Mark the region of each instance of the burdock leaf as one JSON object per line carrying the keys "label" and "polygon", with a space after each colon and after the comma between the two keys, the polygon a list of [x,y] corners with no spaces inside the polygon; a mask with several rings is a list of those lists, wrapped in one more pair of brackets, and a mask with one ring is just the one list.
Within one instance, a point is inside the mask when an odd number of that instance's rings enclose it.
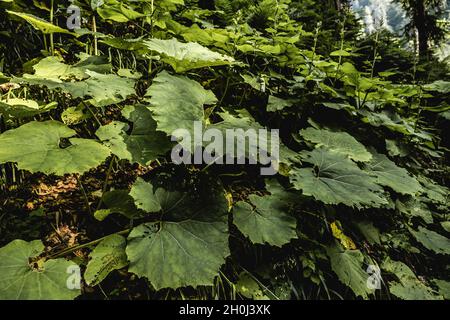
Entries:
{"label": "burdock leaf", "polygon": [[345,155],[352,159],[356,161],[366,162],[371,160],[372,156],[361,143],[357,141],[354,137],[349,134],[345,132],[335,132],[330,130],[322,129],[316,129],[311,127],[300,131],[301,136],[306,140],[310,141],[317,145],[317,147],[325,146],[328,149],[332,151],[340,154]]}
{"label": "burdock leaf", "polygon": [[379,186],[371,176],[361,169],[352,161],[343,155],[331,152],[323,148],[319,148],[312,151],[301,154],[303,162],[313,164],[314,168],[292,168],[290,174],[290,180],[296,190],[302,190],[303,194],[314,198],[327,204],[342,204],[359,207],[363,206],[374,207],[379,207],[388,202],[382,196],[383,189]]}
{"label": "burdock leaf", "polygon": [[[18,128],[9,130],[0,135],[0,163],[11,162],[16,162],[19,168],[33,172],[42,172],[48,174],[64,175],[70,173],[83,173],[101,164],[110,154],[109,149],[94,140],[89,139],[71,138],[77,133],[62,123],[51,120],[52,121],[39,122],[35,121],[25,124]],[[67,146],[63,148],[65,138]]]}
{"label": "burdock leaf", "polygon": [[160,201],[162,221],[145,223],[133,229],[129,236],[126,251],[130,264],[129,271],[142,277],[146,277],[156,289],[206,285],[212,285],[214,279],[229,253],[228,240],[227,205],[224,194],[210,189],[210,193],[200,198],[196,194],[165,190],[158,187],[156,192]]}
{"label": "burdock leaf", "polygon": [[150,50],[158,53],[162,55],[162,60],[171,65],[176,72],[184,72],[192,69],[215,66],[226,65],[232,64],[235,60],[233,58],[213,51],[195,42],[183,43],[174,38],[168,40],[152,39],[144,41],[144,45]]}
{"label": "burdock leaf", "polygon": [[267,243],[271,245],[280,247],[290,242],[292,239],[297,238],[296,227],[296,219],[287,213],[286,203],[275,195],[262,197],[255,195],[250,195],[249,199],[249,203],[242,201],[238,202],[234,207],[233,212],[233,222],[244,235],[249,237],[250,241],[254,243],[263,244]]}
{"label": "burdock leaf", "polygon": [[204,89],[199,83],[184,76],[175,76],[171,75],[165,71],[157,75],[146,94],[151,105],[149,108],[152,112],[153,116],[157,123],[157,129],[171,136],[178,129],[185,129],[192,133],[193,138],[194,121],[200,121],[203,125],[204,121],[204,111],[203,106],[216,103],[217,99],[212,91]]}
{"label": "burdock leaf", "polygon": [[369,174],[375,177],[378,184],[389,187],[395,191],[402,194],[414,195],[422,190],[421,186],[415,178],[411,177],[406,169],[399,167],[384,155],[373,152],[373,158],[370,162],[366,164],[366,169]]}
{"label": "burdock leaf", "polygon": [[74,283],[79,280],[76,274],[72,273],[72,269],[76,270],[78,267],[75,263],[62,259],[54,259],[45,261],[39,260],[35,263],[30,263],[30,259],[37,256],[44,250],[44,246],[40,240],[28,242],[21,240],[15,240],[0,249],[0,300],[69,300],[73,299],[80,294],[80,289],[75,286],[73,290],[67,285],[71,283],[69,277],[74,277]]}
{"label": "burdock leaf", "polygon": [[126,240],[123,236],[113,234],[102,240],[89,255],[90,259],[84,274],[84,278],[87,284],[91,286],[94,286],[104,280],[111,271],[123,268],[128,264],[127,257],[125,252]]}

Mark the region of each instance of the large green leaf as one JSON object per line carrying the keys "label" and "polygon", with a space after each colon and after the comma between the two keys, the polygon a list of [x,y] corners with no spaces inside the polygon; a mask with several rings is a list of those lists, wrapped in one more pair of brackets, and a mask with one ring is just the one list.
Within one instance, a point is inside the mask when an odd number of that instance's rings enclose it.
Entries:
{"label": "large green leaf", "polygon": [[356,296],[360,296],[367,300],[369,294],[374,292],[367,285],[367,281],[370,275],[363,270],[364,255],[358,250],[344,250],[337,244],[335,244],[327,247],[327,255],[329,256],[332,269],[336,274],[341,282],[352,290]]}
{"label": "large green leaf", "polygon": [[[221,131],[224,138],[223,144],[224,148],[223,153],[234,158],[239,158],[242,156],[248,159],[252,159],[256,161],[261,160],[260,153],[264,151],[268,156],[272,156],[271,151],[274,147],[279,147],[280,141],[273,141],[270,133],[270,129],[267,129],[262,126],[245,110],[239,110],[237,115],[233,115],[227,112],[220,112],[219,114],[223,121],[210,125],[209,128],[217,129]],[[231,140],[235,143],[230,150],[226,146]],[[267,135],[258,135],[260,129],[267,133]],[[273,155],[273,161],[280,160],[275,158],[278,155]],[[216,155],[221,154],[216,150],[217,151]],[[254,133],[254,135],[250,134],[246,133]],[[234,133],[231,135],[228,133]]]}
{"label": "large green leaf", "polygon": [[419,176],[418,179],[420,183],[421,183],[423,188],[423,192],[426,194],[428,199],[435,203],[444,204],[448,204],[448,202],[450,195],[450,189],[444,186],[442,186],[427,178],[423,176]]}
{"label": "large green leaf", "polygon": [[133,106],[126,106],[122,111],[123,116],[133,123],[131,132],[128,135],[129,125],[123,122],[115,121],[101,127],[97,130],[96,134],[103,143],[110,148],[111,152],[121,159],[126,159],[132,162],[136,162],[142,165],[148,164],[159,156],[170,150],[171,145],[166,135],[162,132],[156,131],[156,123],[153,119],[150,111],[144,105],[137,105]]}
{"label": "large green leaf", "polygon": [[101,107],[122,102],[129,96],[135,94],[134,86],[135,82],[133,79],[120,77],[114,74],[102,74],[88,70],[85,72],[90,76],[88,80],[71,83],[65,83],[61,86],[62,90],[68,92],[75,98],[79,98],[90,97],[89,101],[93,106]]}
{"label": "large green leaf", "polygon": [[450,82],[441,80],[438,80],[434,82],[426,85],[424,87],[425,90],[430,91],[435,91],[441,93],[449,93],[450,91]]}
{"label": "large green leaf", "polygon": [[[37,64],[33,66],[35,74],[25,74],[20,78],[16,78],[15,81],[32,85],[36,85],[45,86],[50,89],[59,89],[67,93],[71,94],[73,98],[82,98],[89,97],[89,102],[95,106],[100,107],[122,102],[129,96],[135,94],[134,86],[135,84],[135,79],[126,78],[113,74],[105,74],[97,72],[98,70],[102,72],[106,69],[102,59],[85,58],[73,66],[62,63],[56,57],[49,57],[42,60]],[[81,80],[79,81],[66,81],[68,80]]]}
{"label": "large green leaf", "polygon": [[35,116],[35,115],[47,112],[57,107],[57,103],[53,102],[43,105],[39,105],[37,101],[32,100],[17,98],[10,98],[12,99],[4,100],[0,101],[0,114],[4,115],[7,118],[11,117],[16,118],[23,118]]}
{"label": "large green leaf", "polygon": [[91,286],[94,286],[103,281],[110,272],[125,267],[128,263],[126,253],[125,254],[126,239],[122,236],[114,234],[107,237],[101,241],[89,255],[90,259],[84,274],[84,278],[87,284]]}
{"label": "large green leaf", "polygon": [[268,100],[267,111],[269,112],[273,112],[280,111],[288,107],[290,107],[296,102],[293,100],[289,99],[285,99],[279,98],[275,96],[270,95]]}
{"label": "large green leaf", "polygon": [[43,261],[42,259],[30,264],[29,259],[36,257],[44,250],[44,246],[40,240],[28,242],[21,240],[15,240],[0,249],[0,300],[69,300],[73,299],[80,294],[80,289],[76,287],[75,281],[79,281],[76,274],[72,274],[75,278],[72,284],[75,284],[74,289],[71,289],[68,283],[72,283],[69,278],[73,268],[75,271],[78,267],[75,263],[63,259],[59,259]]}
{"label": "large green leaf", "polygon": [[116,213],[121,214],[130,219],[139,217],[143,215],[143,212],[136,207],[135,202],[132,196],[130,196],[128,192],[124,190],[113,190],[104,193],[101,199],[107,208],[107,209],[98,210],[95,214],[96,218],[101,221],[111,214]]}
{"label": "large green leaf", "polygon": [[416,239],[419,242],[428,249],[433,251],[438,254],[445,254],[450,255],[450,239],[435,232],[419,226],[418,231],[416,231],[410,228],[409,230]]}
{"label": "large green leaf", "polygon": [[165,71],[157,75],[146,94],[149,98],[150,108],[157,123],[157,128],[169,135],[175,134],[177,138],[183,136],[177,136],[174,130],[181,129],[185,129],[189,131],[193,137],[194,120],[204,123],[204,113],[203,106],[216,103],[217,99],[212,91],[206,90],[197,82],[183,76],[175,76],[171,75]]}
{"label": "large green leaf", "polygon": [[106,0],[100,5],[96,5],[95,8],[100,17],[106,20],[111,20],[117,22],[122,23],[137,19],[145,16],[145,15],[136,11],[132,9],[132,7],[122,2],[115,0]]}
{"label": "large green leaf", "polygon": [[144,181],[142,178],[138,178],[132,187],[130,191],[130,195],[134,200],[135,204],[138,208],[150,213],[158,212],[162,209],[161,205],[162,197],[160,196],[166,196],[170,193],[165,192],[162,188],[157,189],[155,193],[153,189],[153,185]]}
{"label": "large green leaf", "polygon": [[414,197],[404,201],[397,199],[395,203],[397,210],[409,218],[414,217],[419,217],[423,219],[427,224],[433,223],[433,217],[432,213],[426,204]]}
{"label": "large green leaf", "polygon": [[380,233],[380,231],[374,226],[372,222],[368,221],[357,221],[359,222],[354,222],[358,230],[359,230],[369,243],[374,244],[381,244]]}
{"label": "large green leaf", "polygon": [[411,177],[406,169],[398,167],[398,166],[384,155],[372,151],[373,159],[365,166],[368,173],[376,178],[377,183],[381,185],[390,187],[395,191],[403,194],[414,195],[423,189],[415,178]]}
{"label": "large green leaf", "polygon": [[233,222],[244,235],[249,237],[250,241],[254,243],[263,244],[267,243],[271,245],[280,247],[290,242],[292,238],[297,238],[296,229],[296,219],[287,213],[287,204],[276,196],[265,196],[249,195],[249,203],[241,201],[236,204],[233,209]]}
{"label": "large green leaf", "polygon": [[442,296],[437,295],[433,290],[420,281],[409,267],[400,261],[395,261],[388,258],[383,263],[381,267],[386,271],[395,275],[399,281],[393,281],[389,282],[389,289],[391,294],[401,299],[408,300],[443,300]]}
{"label": "large green leaf", "polygon": [[319,147],[324,146],[328,149],[334,152],[348,156],[352,160],[365,162],[371,160],[372,156],[361,143],[358,142],[354,137],[349,134],[345,132],[336,132],[324,129],[316,129],[311,127],[300,131],[300,133],[303,138],[314,143]]}
{"label": "large green leaf", "polygon": [[440,294],[447,300],[450,300],[450,282],[444,280],[438,279],[433,279],[432,282],[438,287],[439,293]]}
{"label": "large green leaf", "polygon": [[[11,162],[17,162],[19,168],[33,172],[42,172],[48,174],[52,174],[63,175],[69,173],[83,173],[101,164],[110,154],[109,149],[97,142],[89,139],[71,138],[76,132],[63,124],[52,120],[43,122],[30,122],[16,129],[9,130],[0,135],[0,163]],[[69,140],[70,145],[62,149],[61,144],[66,143],[63,139]]]}
{"label": "large green leaf", "polygon": [[75,35],[75,34],[67,30],[62,28],[31,14],[24,13],[22,12],[16,12],[8,10],[5,11],[8,12],[8,13],[19,17],[25,20],[29,23],[36,29],[41,31],[46,34],[55,33],[64,33],[68,34]]}
{"label": "large green leaf", "polygon": [[290,180],[296,190],[302,190],[304,195],[313,196],[314,198],[327,204],[344,204],[348,206],[354,206],[358,207],[363,206],[378,207],[388,202],[380,194],[383,190],[367,173],[362,170],[353,162],[343,155],[331,152],[323,148],[319,148],[310,152],[302,153],[302,160],[307,163],[313,164],[315,168],[292,168],[290,174]]}
{"label": "large green leaf", "polygon": [[427,132],[418,130],[414,125],[414,122],[403,118],[397,113],[388,110],[384,110],[379,113],[373,112],[366,110],[359,110],[358,112],[363,116],[362,120],[376,127],[383,126],[394,132],[398,132],[407,136],[415,136],[425,140],[432,141],[432,136]]}
{"label": "large green leaf", "polygon": [[144,45],[150,50],[158,53],[162,55],[162,60],[172,66],[176,72],[184,72],[193,69],[213,66],[228,65],[234,62],[233,58],[213,51],[197,43],[193,42],[183,43],[174,38],[168,40],[152,39],[144,41]]}
{"label": "large green leaf", "polygon": [[[129,271],[147,278],[156,289],[167,288],[175,288],[188,286],[211,285],[225,259],[229,255],[228,240],[227,205],[222,192],[209,188],[209,194],[203,191],[204,197],[192,192],[182,192],[162,190],[148,187],[149,192],[155,191],[159,195],[161,210],[161,220],[142,224],[132,230],[128,238],[128,244],[126,250],[130,264]],[[149,197],[155,197],[150,192]]]}

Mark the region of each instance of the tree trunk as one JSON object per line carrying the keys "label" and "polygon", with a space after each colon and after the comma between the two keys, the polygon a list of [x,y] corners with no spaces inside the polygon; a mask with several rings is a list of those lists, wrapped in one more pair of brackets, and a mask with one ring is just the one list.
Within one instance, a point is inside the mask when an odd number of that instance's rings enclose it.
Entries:
{"label": "tree trunk", "polygon": [[416,6],[414,18],[414,23],[417,29],[418,34],[419,48],[419,55],[422,57],[427,57],[429,50],[429,43],[428,45],[429,38],[429,34],[427,28],[426,19],[426,15],[425,0],[416,0]]}

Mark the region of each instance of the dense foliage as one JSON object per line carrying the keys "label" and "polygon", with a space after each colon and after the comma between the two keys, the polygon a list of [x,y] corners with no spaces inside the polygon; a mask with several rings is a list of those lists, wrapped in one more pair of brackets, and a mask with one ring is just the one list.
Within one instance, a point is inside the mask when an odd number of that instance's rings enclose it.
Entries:
{"label": "dense foliage", "polygon": [[[450,243],[448,137],[450,77],[447,63],[418,56],[402,48],[402,41],[385,30],[367,35],[344,1],[270,0],[197,1],[193,0],[73,1],[71,13],[67,13],[68,1],[48,0],[0,0],[0,169],[0,299],[328,299],[450,299],[449,267]],[[281,142],[277,176],[260,176],[260,165],[242,164],[178,165],[171,162],[171,134],[180,127],[194,132],[193,120],[222,132],[228,128],[280,129]],[[67,30],[66,21],[81,7],[81,28]],[[81,268],[82,286],[76,286],[77,266]]]}

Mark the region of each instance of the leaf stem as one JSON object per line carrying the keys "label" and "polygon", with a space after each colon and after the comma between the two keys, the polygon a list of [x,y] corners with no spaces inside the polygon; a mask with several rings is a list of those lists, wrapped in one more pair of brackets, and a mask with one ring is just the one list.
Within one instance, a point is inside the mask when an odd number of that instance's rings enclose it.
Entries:
{"label": "leaf stem", "polygon": [[[102,191],[102,195],[105,193],[108,185],[108,181],[113,168],[113,165],[116,160],[116,156],[114,155],[113,155],[110,161],[109,166],[107,170],[106,175],[103,186]],[[98,211],[102,203],[102,199],[101,197],[96,208]]]}
{"label": "leaf stem", "polygon": [[112,234],[107,235],[98,239],[91,241],[87,243],[70,247],[62,250],[54,254],[50,255],[47,259],[53,259],[64,256],[77,250],[97,244],[106,238],[112,235],[123,235],[128,233],[132,230],[130,229],[126,229]]}
{"label": "leaf stem", "polygon": [[77,175],[77,180],[83,195],[85,202],[85,204],[87,208],[90,215],[92,216],[92,213],[88,199],[87,194],[82,183],[79,175]]}
{"label": "leaf stem", "polygon": [[[50,33],[50,48],[51,52],[50,53],[52,57],[54,54],[54,44],[53,33]],[[53,8],[54,4],[54,0],[51,0],[50,17],[50,23],[53,24],[53,19],[54,13]]]}

